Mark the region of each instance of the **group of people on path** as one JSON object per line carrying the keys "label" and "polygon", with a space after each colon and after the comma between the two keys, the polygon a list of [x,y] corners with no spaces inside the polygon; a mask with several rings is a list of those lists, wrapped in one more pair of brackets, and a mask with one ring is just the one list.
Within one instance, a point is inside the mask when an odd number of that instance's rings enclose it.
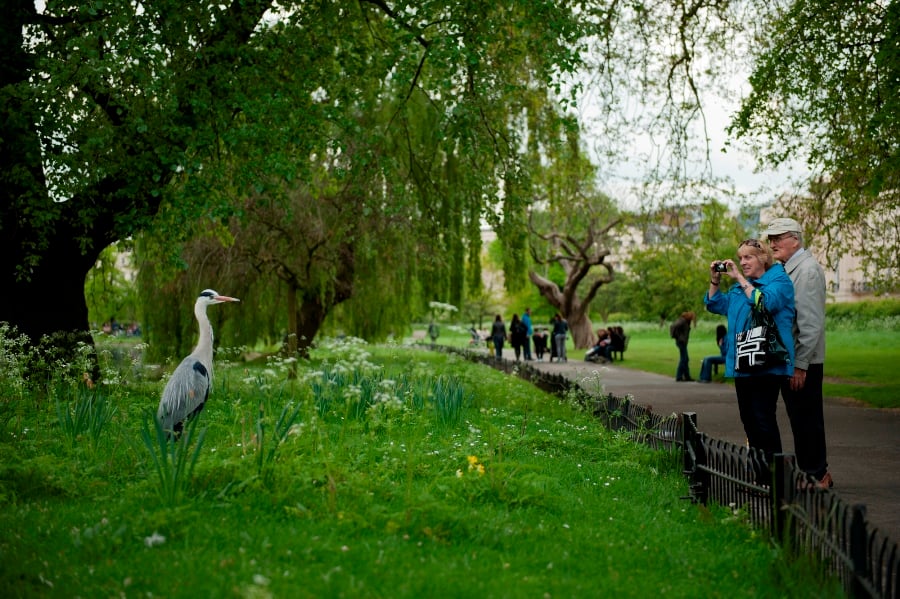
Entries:
{"label": "group of people on path", "polygon": [[492,325],[490,336],[494,349],[494,354],[497,359],[501,359],[505,343],[508,339],[513,348],[516,361],[523,359],[527,361],[533,360],[531,348],[531,342],[533,339],[536,359],[542,360],[548,348],[548,340],[551,344],[551,362],[555,356],[558,361],[566,361],[566,341],[568,334],[568,323],[560,314],[556,314],[551,321],[552,329],[550,339],[545,329],[534,330],[530,308],[526,308],[521,317],[517,314],[512,315],[508,333],[501,314],[497,314]]}
{"label": "group of people on path", "polygon": [[[713,355],[702,365],[701,380],[710,380],[712,364],[725,362],[725,376],[734,378],[740,417],[750,446],[760,449],[771,464],[773,455],[782,451],[782,442],[776,416],[777,401],[780,394],[784,401],[794,439],[794,447],[798,467],[811,477],[813,487],[828,488],[833,486],[832,476],[828,469],[822,392],[825,350],[825,305],[826,289],[824,271],[813,255],[804,248],[800,226],[795,219],[777,218],[770,222],[765,232],[767,243],[756,239],[742,240],[737,251],[738,260],[717,260],[709,264],[710,281],[703,301],[709,312],[727,316],[727,329],[731,334],[721,331],[720,346],[725,359],[720,362]],[[772,317],[779,336],[788,353],[788,359],[754,369],[747,368],[747,356],[737,352],[736,334],[747,330],[752,311],[765,309]],[[694,314],[686,311],[671,325],[670,332],[679,350],[679,361],[675,381],[690,381],[687,346]],[[722,274],[727,274],[734,283],[726,290],[720,289]]]}

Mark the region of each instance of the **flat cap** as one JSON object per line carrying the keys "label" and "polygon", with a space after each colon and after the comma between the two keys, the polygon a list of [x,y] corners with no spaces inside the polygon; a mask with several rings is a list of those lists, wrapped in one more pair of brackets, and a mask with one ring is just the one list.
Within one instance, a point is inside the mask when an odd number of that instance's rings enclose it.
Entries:
{"label": "flat cap", "polygon": [[789,232],[801,232],[802,230],[799,224],[796,220],[789,218],[776,218],[769,223],[768,226],[763,233],[764,236],[769,237],[777,236]]}

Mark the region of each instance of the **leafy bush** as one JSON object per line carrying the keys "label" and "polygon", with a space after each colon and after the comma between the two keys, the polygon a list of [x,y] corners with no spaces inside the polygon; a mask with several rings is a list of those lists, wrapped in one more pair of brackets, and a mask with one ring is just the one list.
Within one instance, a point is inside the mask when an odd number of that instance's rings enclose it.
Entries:
{"label": "leafy bush", "polygon": [[900,299],[889,298],[885,299],[848,303],[830,304],[826,305],[826,314],[828,328],[839,328],[882,330],[900,330]]}

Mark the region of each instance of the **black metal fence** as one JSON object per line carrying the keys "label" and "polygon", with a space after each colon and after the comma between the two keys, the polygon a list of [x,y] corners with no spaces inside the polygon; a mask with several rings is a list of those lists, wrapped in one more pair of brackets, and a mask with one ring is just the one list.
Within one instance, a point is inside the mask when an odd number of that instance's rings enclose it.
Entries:
{"label": "black metal fence", "polygon": [[487,353],[442,347],[436,348],[464,355],[467,359],[483,363],[528,380],[546,392],[571,396],[584,405],[610,429],[630,433],[633,439],[657,449],[681,451],[692,500],[703,504],[714,503],[744,512],[754,526],[768,531],[784,548],[797,554],[814,556],[830,574],[838,578],[849,596],[891,599],[900,599],[900,545],[866,521],[864,505],[850,505],[831,490],[816,488],[802,471],[797,469],[792,454],[778,454],[770,465],[762,453],[751,448],[712,438],[699,430],[697,413],[662,416],[630,399],[611,395],[595,396],[562,375],[545,373],[527,364],[495,359]]}

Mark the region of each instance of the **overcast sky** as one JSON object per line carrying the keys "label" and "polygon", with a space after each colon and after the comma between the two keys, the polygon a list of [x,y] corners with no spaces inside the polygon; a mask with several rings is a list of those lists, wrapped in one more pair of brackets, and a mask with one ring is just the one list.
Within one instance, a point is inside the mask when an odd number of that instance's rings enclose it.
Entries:
{"label": "overcast sky", "polygon": [[[709,164],[705,152],[699,150],[691,156],[692,175],[699,176],[705,171],[717,178],[726,178],[732,182],[736,195],[723,194],[720,199],[724,202],[735,207],[743,200],[749,199],[752,204],[768,204],[782,194],[797,191],[797,185],[793,180],[806,174],[806,167],[801,164],[783,167],[777,170],[764,169],[757,172],[757,163],[742,141],[729,138],[726,130],[732,115],[738,108],[737,102],[729,103],[723,99],[711,97],[705,100],[706,133],[709,137]],[[601,175],[601,184],[605,190],[630,208],[634,208],[635,199],[622,196],[632,195],[626,190],[635,184],[635,179],[642,179],[647,167],[647,156],[653,154],[653,145],[646,135],[635,135],[630,139],[631,147],[625,149],[625,153],[630,155],[626,161]],[[595,164],[603,164],[594,147],[591,131],[595,129],[592,123],[596,111],[592,109],[589,89],[579,103],[579,115],[584,126],[586,144],[591,152]],[[704,133],[699,120],[694,126],[694,137],[698,144],[702,143]]]}
{"label": "overcast sky", "polygon": [[[706,128],[705,134],[699,115],[693,124],[692,143],[697,149],[690,157],[688,170],[690,177],[728,179],[733,187],[734,194],[721,194],[720,199],[733,207],[744,201],[759,204],[770,203],[782,194],[798,192],[798,181],[808,173],[804,163],[793,163],[776,170],[764,169],[757,172],[757,164],[745,141],[729,138],[726,129],[740,105],[741,99],[750,93],[747,67],[728,61],[727,72],[731,72],[729,83],[723,86],[721,78],[726,71],[721,69],[716,79],[706,78],[701,57],[697,57],[694,83],[699,87]],[[609,85],[608,81],[591,82],[589,75],[581,79],[577,102],[578,115],[583,125],[583,141],[591,153],[591,158],[600,169],[600,182],[604,190],[629,208],[634,208],[634,194],[626,191],[645,179],[649,166],[658,162],[669,163],[673,161],[659,157],[667,151],[658,132],[654,143],[648,134],[640,132],[627,136],[614,150],[616,157],[626,159],[620,164],[612,165],[602,153],[610,148],[609,140],[604,139],[605,131],[611,131],[610,136],[625,131],[624,127],[594,125],[600,113],[596,90]],[[663,102],[662,98],[630,97],[622,100],[616,110],[624,114],[626,120],[656,115]],[[703,140],[706,134],[709,138],[708,162]]]}

